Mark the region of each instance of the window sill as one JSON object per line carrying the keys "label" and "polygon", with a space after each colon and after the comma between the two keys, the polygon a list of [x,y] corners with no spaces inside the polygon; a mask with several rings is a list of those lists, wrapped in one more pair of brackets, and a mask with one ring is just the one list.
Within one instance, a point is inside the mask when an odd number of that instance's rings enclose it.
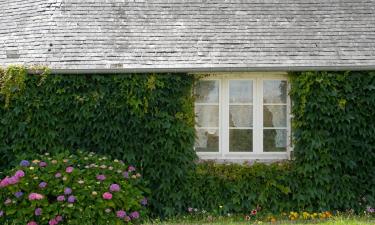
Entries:
{"label": "window sill", "polygon": [[267,163],[285,160],[289,160],[291,155],[287,152],[278,152],[256,153],[230,153],[224,154],[218,153],[214,153],[208,152],[206,153],[202,152],[197,153],[197,154],[200,160],[212,160],[218,162],[229,162],[242,163],[247,161],[252,162],[256,162],[254,161]]}

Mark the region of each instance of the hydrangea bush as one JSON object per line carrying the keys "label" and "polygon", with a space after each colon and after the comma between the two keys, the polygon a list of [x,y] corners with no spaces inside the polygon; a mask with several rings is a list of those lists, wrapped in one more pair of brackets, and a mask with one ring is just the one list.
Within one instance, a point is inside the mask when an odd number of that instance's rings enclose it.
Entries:
{"label": "hydrangea bush", "polygon": [[48,153],[33,160],[22,160],[17,167],[11,170],[9,175],[0,179],[0,224],[50,225],[65,224],[130,224],[139,223],[146,215],[147,198],[145,196],[147,190],[141,175],[136,168],[123,162],[94,154],[78,151],[75,155],[64,153],[52,157]]}

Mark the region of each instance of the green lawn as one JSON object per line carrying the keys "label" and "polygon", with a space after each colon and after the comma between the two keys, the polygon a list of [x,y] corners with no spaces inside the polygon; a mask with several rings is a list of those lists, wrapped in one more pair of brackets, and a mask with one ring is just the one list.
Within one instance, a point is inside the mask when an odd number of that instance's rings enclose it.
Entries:
{"label": "green lawn", "polygon": [[274,225],[272,224],[279,225],[317,225],[315,224],[322,225],[375,225],[375,220],[369,220],[362,218],[354,219],[338,218],[334,218],[329,220],[324,221],[308,222],[301,221],[297,222],[288,221],[282,222],[277,222],[273,223],[267,222],[237,222],[231,221],[213,222],[201,221],[203,222],[195,221],[181,221],[161,222],[157,222],[151,223],[153,222],[146,223],[144,224],[163,225],[255,225],[259,224],[266,225]]}

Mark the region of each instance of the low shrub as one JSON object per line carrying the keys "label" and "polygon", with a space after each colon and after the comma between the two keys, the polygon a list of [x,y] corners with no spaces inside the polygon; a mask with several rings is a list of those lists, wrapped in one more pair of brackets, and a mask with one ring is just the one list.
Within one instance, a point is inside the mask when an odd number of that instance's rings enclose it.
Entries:
{"label": "low shrub", "polygon": [[186,200],[187,205],[186,210],[190,212],[193,211],[208,212],[221,215],[229,213],[243,213],[252,210],[263,208],[267,211],[273,212],[277,212],[288,209],[293,207],[291,200],[290,202],[291,190],[290,186],[291,180],[291,164],[287,162],[275,163],[269,165],[258,163],[252,165],[228,164],[217,164],[213,162],[205,162],[198,165],[196,172],[191,174],[188,179],[189,183]]}
{"label": "low shrub", "polygon": [[110,160],[109,158],[77,151],[76,155],[71,155],[67,153],[62,153],[52,157],[47,153],[32,161],[22,160],[18,166],[9,172],[10,176],[3,178],[0,182],[0,223],[37,225],[46,224],[52,225],[61,224],[127,224],[138,223],[145,217],[147,212],[146,208],[147,200],[144,196],[147,191],[144,187],[144,182],[141,175],[134,166],[129,166],[118,160]]}

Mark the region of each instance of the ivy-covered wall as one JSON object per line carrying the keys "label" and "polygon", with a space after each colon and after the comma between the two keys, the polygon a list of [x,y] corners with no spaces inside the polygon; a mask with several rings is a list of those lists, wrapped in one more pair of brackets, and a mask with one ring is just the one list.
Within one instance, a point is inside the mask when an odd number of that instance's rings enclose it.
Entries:
{"label": "ivy-covered wall", "polygon": [[16,155],[79,149],[107,154],[134,164],[141,168],[152,192],[150,201],[154,213],[159,216],[172,215],[183,212],[189,207],[215,211],[219,213],[238,212],[259,206],[268,211],[299,210],[334,210],[361,209],[375,204],[375,72],[303,72],[291,74],[291,95],[293,106],[294,161],[280,164],[251,166],[202,164],[195,168],[196,155],[193,150],[194,136],[194,116],[192,90],[195,77],[185,74],[72,75],[27,75],[23,67],[11,67],[0,73],[0,167],[4,168],[13,163]]}
{"label": "ivy-covered wall", "polygon": [[338,209],[359,209],[369,205],[375,205],[375,72],[369,71],[354,71],[352,72],[309,72],[293,73],[292,78],[292,86],[291,95],[293,103],[292,112],[294,116],[293,123],[295,162],[295,171],[298,181],[293,199],[299,208]]}
{"label": "ivy-covered wall", "polygon": [[23,154],[43,153],[52,151],[69,150],[73,151],[79,149],[106,154],[143,168],[143,173],[152,191],[151,202],[155,213],[162,215],[168,215],[182,210],[180,187],[184,184],[187,172],[193,168],[196,155],[193,149],[194,137],[194,121],[193,100],[191,93],[194,77],[186,74],[141,74],[119,75],[26,75],[26,70],[21,67],[10,67],[6,71],[2,71],[0,77],[1,92],[0,97],[0,167],[4,168],[14,161],[16,155]]}

